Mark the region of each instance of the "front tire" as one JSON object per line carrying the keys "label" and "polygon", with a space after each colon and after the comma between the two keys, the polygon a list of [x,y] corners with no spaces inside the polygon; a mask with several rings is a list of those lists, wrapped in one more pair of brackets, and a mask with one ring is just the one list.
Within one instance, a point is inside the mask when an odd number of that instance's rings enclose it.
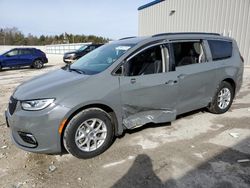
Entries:
{"label": "front tire", "polygon": [[64,132],[63,139],[64,146],[66,150],[74,156],[78,158],[85,159],[94,157],[104,152],[112,143],[114,136],[114,132],[113,127],[111,121],[111,117],[107,113],[100,109],[96,108],[91,108],[93,109],[88,109],[81,112],[74,117],[72,119],[67,126]]}
{"label": "front tire", "polygon": [[223,81],[219,86],[214,97],[213,98],[211,103],[208,108],[208,110],[212,113],[217,114],[221,114],[227,112],[229,108],[230,108],[233,101],[234,95],[234,89],[230,83]]}

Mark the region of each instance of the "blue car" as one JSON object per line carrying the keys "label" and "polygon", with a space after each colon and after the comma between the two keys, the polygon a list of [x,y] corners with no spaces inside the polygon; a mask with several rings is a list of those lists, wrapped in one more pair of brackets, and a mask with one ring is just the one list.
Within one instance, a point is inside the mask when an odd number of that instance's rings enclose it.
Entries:
{"label": "blue car", "polygon": [[47,64],[48,60],[45,53],[38,49],[34,48],[14,48],[1,55],[0,56],[0,70],[1,70],[5,67],[13,67],[30,66],[31,68],[35,68],[39,69],[43,67],[46,62]]}

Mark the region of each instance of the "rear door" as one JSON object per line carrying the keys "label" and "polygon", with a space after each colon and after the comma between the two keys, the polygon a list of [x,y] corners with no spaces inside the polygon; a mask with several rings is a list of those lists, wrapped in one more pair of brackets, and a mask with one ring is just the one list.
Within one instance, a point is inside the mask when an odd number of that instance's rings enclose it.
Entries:
{"label": "rear door", "polygon": [[33,62],[34,57],[33,53],[33,49],[19,49],[19,55],[20,63],[25,66],[31,65]]}
{"label": "rear door", "polygon": [[3,66],[8,67],[14,67],[19,65],[19,57],[18,50],[16,49],[14,49],[4,54],[4,58],[2,64],[3,62]]}
{"label": "rear door", "polygon": [[163,45],[156,45],[142,50],[128,59],[124,66],[125,68],[125,76],[120,76],[120,87],[123,116],[123,124],[129,129],[146,124],[151,122],[158,123],[166,122],[174,120],[176,116],[176,111],[175,109],[177,101],[178,88],[176,72],[168,72],[169,62],[169,50]]}
{"label": "rear door", "polygon": [[171,44],[175,61],[176,72],[178,76],[179,88],[179,99],[177,109],[178,114],[184,113],[193,110],[207,106],[211,100],[215,89],[217,85],[214,81],[216,77],[216,65],[212,61],[207,58],[208,50],[208,45],[206,41],[198,40],[189,40],[187,41],[173,41]]}

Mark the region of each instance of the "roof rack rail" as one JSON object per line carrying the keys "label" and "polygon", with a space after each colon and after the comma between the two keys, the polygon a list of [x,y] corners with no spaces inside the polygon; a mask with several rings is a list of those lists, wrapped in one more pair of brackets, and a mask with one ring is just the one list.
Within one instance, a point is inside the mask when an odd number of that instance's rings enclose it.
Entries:
{"label": "roof rack rail", "polygon": [[168,35],[168,36],[171,35],[175,35],[190,34],[200,34],[211,35],[220,36],[220,34],[218,33],[214,33],[200,32],[177,32],[175,33],[163,33],[152,35],[152,37],[156,37]]}
{"label": "roof rack rail", "polygon": [[133,36],[129,37],[125,37],[118,40],[123,40],[132,38],[136,38],[136,36]]}

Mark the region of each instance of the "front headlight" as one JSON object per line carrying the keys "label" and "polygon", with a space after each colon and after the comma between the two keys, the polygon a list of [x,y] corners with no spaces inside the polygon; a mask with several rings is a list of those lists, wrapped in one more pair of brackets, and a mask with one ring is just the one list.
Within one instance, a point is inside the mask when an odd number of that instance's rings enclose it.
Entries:
{"label": "front headlight", "polygon": [[55,99],[41,99],[37,100],[33,100],[21,101],[21,106],[23,110],[32,111],[36,111],[44,109],[53,103]]}

